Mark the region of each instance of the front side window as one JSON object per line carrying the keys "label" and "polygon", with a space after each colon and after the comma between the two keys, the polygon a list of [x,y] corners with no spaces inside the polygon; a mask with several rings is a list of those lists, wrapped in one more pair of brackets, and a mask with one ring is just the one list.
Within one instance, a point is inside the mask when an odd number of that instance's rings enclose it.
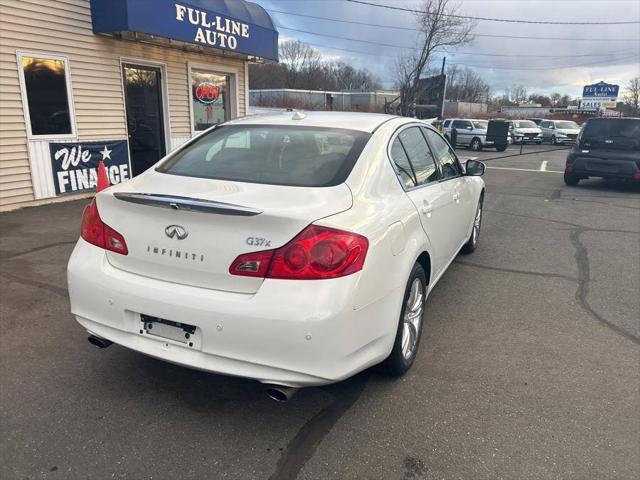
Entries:
{"label": "front side window", "polygon": [[367,132],[330,128],[264,125],[228,125],[217,128],[183,148],[156,168],[159,172],[192,177],[277,185],[316,187],[333,186],[345,181],[370,136]]}
{"label": "front side window", "polygon": [[461,172],[457,159],[453,151],[447,142],[437,133],[429,129],[423,128],[423,131],[428,139],[433,151],[434,155],[440,166],[443,179],[459,176]]}
{"label": "front side window", "polygon": [[193,127],[194,131],[203,131],[210,127],[231,119],[229,93],[230,76],[193,69],[191,71],[191,97],[193,121]]}
{"label": "front side window", "polygon": [[20,57],[21,76],[24,82],[24,89],[29,117],[29,125],[31,136],[57,136],[73,134],[70,103],[70,93],[68,89],[68,70],[66,60],[24,55]]}
{"label": "front side window", "polygon": [[406,152],[414,171],[416,184],[420,186],[438,179],[438,174],[436,166],[430,150],[424,136],[421,132],[419,127],[410,127],[400,132],[398,136]]}

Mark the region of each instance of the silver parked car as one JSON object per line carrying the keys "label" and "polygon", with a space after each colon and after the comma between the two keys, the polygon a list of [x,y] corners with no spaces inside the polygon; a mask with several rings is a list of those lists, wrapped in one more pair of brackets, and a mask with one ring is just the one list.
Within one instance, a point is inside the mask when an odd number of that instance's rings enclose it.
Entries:
{"label": "silver parked car", "polygon": [[539,125],[542,131],[544,141],[549,141],[551,144],[574,143],[580,131],[580,127],[576,122],[561,120],[543,120]]}
{"label": "silver parked car", "polygon": [[444,135],[451,144],[452,130],[456,129],[456,145],[468,147],[472,150],[479,151],[486,147],[493,147],[495,142],[486,140],[488,124],[488,120],[464,119],[446,119],[443,123]]}
{"label": "silver parked car", "polygon": [[542,130],[532,120],[514,120],[509,122],[509,129],[510,139],[512,143],[520,144],[521,143],[532,143],[541,144],[543,139]]}

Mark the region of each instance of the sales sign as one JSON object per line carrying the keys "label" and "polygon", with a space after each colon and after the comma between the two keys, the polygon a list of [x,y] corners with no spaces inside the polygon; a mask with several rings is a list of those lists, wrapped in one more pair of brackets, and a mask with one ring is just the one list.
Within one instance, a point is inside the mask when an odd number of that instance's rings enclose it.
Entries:
{"label": "sales sign", "polygon": [[116,184],[131,178],[131,173],[128,155],[128,145],[126,140],[90,142],[76,143],[50,143],[50,149],[53,178],[56,194],[59,195],[92,191],[97,186],[97,169],[99,162],[103,161],[106,167],[110,183]]}

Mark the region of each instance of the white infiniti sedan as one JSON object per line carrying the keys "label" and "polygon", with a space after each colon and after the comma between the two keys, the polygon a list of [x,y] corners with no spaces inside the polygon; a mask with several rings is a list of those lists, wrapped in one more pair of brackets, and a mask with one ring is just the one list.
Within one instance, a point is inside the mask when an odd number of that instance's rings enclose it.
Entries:
{"label": "white infiniti sedan", "polygon": [[115,343],[163,360],[201,370],[255,379],[267,385],[270,396],[284,401],[299,387],[335,383],[380,362],[393,376],[407,372],[417,355],[422,329],[426,297],[460,250],[470,254],[478,245],[484,193],[483,163],[469,159],[463,167],[446,141],[433,127],[414,119],[377,114],[330,112],[284,112],[272,115],[241,118],[210,129],[173,152],[138,177],[100,192],[84,210],[80,237],[67,266],[71,311],[90,335],[90,342],[101,347]]}

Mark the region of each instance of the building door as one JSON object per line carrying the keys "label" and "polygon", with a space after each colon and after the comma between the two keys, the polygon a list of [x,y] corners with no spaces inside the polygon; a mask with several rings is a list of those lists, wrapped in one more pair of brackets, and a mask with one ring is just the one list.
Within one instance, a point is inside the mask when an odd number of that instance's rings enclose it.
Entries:
{"label": "building door", "polygon": [[160,68],[148,66],[128,64],[123,64],[123,76],[128,134],[133,176],[138,175],[153,165],[166,154],[162,93],[162,81]]}

